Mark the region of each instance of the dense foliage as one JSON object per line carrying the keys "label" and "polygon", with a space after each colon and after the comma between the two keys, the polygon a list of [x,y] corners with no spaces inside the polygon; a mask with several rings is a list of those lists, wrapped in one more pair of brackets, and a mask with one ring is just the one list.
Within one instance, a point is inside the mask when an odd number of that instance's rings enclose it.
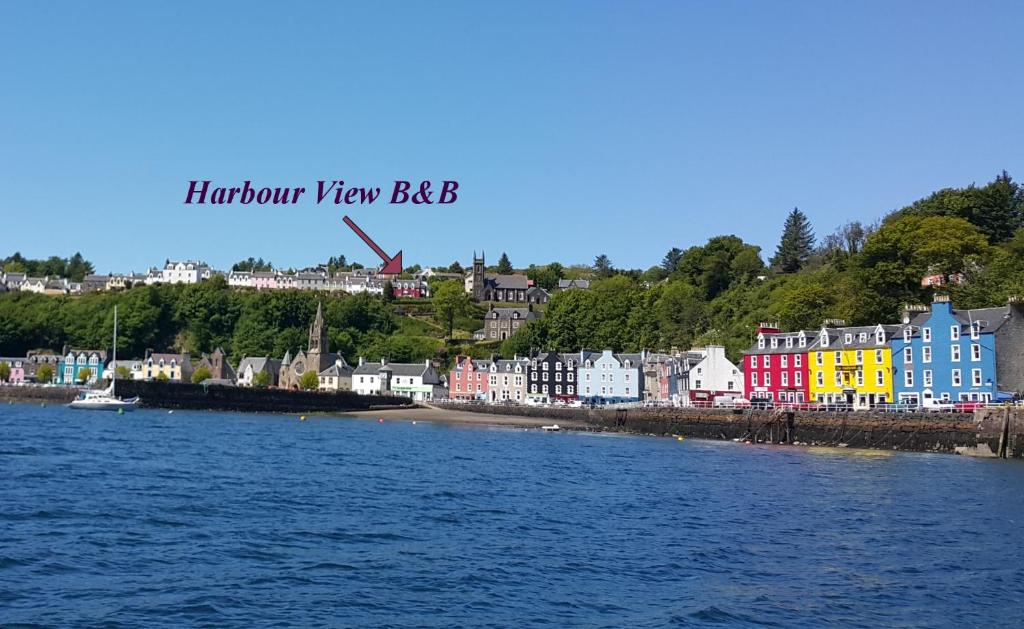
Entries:
{"label": "dense foliage", "polygon": [[18,251],[0,261],[0,270],[7,272],[24,273],[31,277],[63,277],[75,282],[81,282],[85,276],[94,273],[94,268],[92,263],[84,259],[80,253],[76,253],[69,258],[61,258],[57,256],[53,256],[45,260],[25,259]]}

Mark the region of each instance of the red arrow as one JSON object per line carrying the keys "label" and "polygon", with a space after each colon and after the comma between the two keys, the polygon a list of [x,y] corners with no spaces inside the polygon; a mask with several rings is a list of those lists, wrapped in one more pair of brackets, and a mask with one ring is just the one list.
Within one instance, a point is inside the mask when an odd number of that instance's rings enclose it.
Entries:
{"label": "red arrow", "polygon": [[400,250],[393,258],[388,256],[376,243],[347,216],[343,216],[343,220],[373,251],[383,260],[384,264],[379,272],[382,274],[395,275],[400,275],[403,269],[402,264],[402,251]]}

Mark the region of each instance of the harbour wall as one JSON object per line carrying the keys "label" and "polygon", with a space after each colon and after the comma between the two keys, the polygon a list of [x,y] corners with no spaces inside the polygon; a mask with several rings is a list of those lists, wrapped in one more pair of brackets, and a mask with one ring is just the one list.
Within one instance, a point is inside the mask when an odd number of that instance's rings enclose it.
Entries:
{"label": "harbour wall", "polygon": [[[327,393],[316,392],[217,386],[205,387],[197,384],[147,381],[118,381],[117,394],[121,398],[140,397],[140,407],[221,411],[302,413],[361,411],[412,406],[410,399],[394,396],[366,396],[347,391]],[[66,404],[76,397],[80,389],[74,387],[0,386],[0,400],[53,404]]]}
{"label": "harbour wall", "polygon": [[889,413],[865,411],[843,412],[664,408],[646,407],[622,409],[606,408],[568,408],[468,405],[451,406],[463,411],[542,418],[552,421],[582,421],[599,430],[665,436],[670,435],[723,440],[749,440],[755,442],[857,447],[896,450],[953,452],[960,448],[969,448],[998,453],[1002,442],[1007,456],[1024,457],[1024,409],[987,408],[972,413]]}

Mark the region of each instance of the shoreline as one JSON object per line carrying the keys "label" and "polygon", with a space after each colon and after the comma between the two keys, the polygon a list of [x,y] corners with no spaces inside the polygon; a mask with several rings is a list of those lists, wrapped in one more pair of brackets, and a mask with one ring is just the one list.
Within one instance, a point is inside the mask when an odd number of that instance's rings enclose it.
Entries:
{"label": "shoreline", "polygon": [[458,425],[491,426],[521,428],[536,428],[556,424],[562,429],[582,431],[594,430],[594,426],[586,422],[575,420],[557,420],[546,418],[529,417],[524,415],[493,415],[463,411],[437,408],[430,406],[417,406],[417,407],[318,414],[317,416],[330,417],[368,419],[383,419],[387,421],[420,421]]}

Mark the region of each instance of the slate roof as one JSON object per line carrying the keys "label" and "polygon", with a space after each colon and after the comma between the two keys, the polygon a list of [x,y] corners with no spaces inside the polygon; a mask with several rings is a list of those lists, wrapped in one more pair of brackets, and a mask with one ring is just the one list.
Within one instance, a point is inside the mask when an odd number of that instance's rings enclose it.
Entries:
{"label": "slate roof", "polygon": [[[765,333],[765,347],[759,348],[756,339],[752,346],[741,353],[746,354],[777,354],[802,353],[808,351],[818,343],[820,330],[803,330],[805,338],[805,347],[800,347],[798,341],[801,330],[791,332]],[[786,338],[792,338],[793,342],[792,347],[786,347]],[[771,347],[771,341],[772,337],[778,339],[777,347]]]}
{"label": "slate roof", "polygon": [[248,357],[241,359],[237,372],[242,375],[248,366],[252,365],[254,372],[260,372],[265,370],[275,372],[280,368],[280,362],[266,357]]}
{"label": "slate roof", "polygon": [[558,289],[563,290],[572,288],[587,289],[590,287],[590,280],[582,279],[559,279],[557,287]]}
{"label": "slate roof", "polygon": [[351,376],[353,372],[352,368],[343,363],[340,368],[336,362],[330,365],[330,366],[319,373],[320,376],[327,376],[340,377]]}
{"label": "slate roof", "polygon": [[523,320],[528,320],[537,319],[541,316],[528,308],[493,308],[488,311],[487,318],[493,319],[492,313],[498,313],[497,320],[503,320],[516,318],[514,314],[518,314],[518,319]]}
{"label": "slate roof", "polygon": [[529,286],[529,281],[526,275],[517,274],[507,275],[487,274],[484,281],[485,286],[490,286],[496,289],[510,290],[526,290]]}

